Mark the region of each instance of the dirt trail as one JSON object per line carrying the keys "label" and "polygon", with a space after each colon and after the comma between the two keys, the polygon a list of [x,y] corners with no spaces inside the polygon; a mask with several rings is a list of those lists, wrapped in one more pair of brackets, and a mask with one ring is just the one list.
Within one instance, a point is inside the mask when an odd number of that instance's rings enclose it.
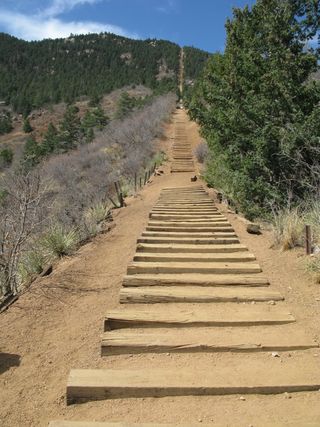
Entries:
{"label": "dirt trail", "polygon": [[[238,355],[229,353],[189,354],[146,354],[100,357],[102,325],[106,311],[119,307],[119,294],[123,277],[135,252],[137,239],[147,226],[149,213],[156,202],[163,187],[190,186],[190,173],[170,174],[169,164],[163,176],[154,178],[152,183],[145,187],[137,197],[128,200],[128,207],[117,211],[115,218],[116,227],[108,234],[100,236],[84,247],[74,256],[61,262],[52,276],[35,282],[29,292],[0,317],[0,413],[1,425],[5,427],[26,426],[46,426],[52,419],[170,423],[182,423],[196,425],[209,424],[213,426],[247,426],[283,425],[290,421],[302,426],[306,425],[306,420],[320,424],[320,392],[304,392],[287,395],[251,395],[240,401],[239,395],[223,396],[203,396],[120,399],[65,406],[66,379],[71,368],[105,368],[128,369],[146,366],[150,369],[161,367],[176,369],[189,366],[191,370],[198,366],[212,368],[222,362],[227,366],[238,366]],[[270,249],[270,234],[265,231],[261,237],[246,234],[244,223],[238,216],[224,212],[240,238],[257,257],[274,288],[282,293],[296,318],[308,333],[319,339],[320,294],[318,285],[314,285],[303,272],[297,258],[301,255],[300,251],[283,253]],[[241,355],[244,363],[272,362],[278,366],[289,367],[293,361],[301,367],[320,360],[319,348],[301,352],[293,351],[281,353],[280,357],[272,358],[270,353]],[[178,115],[185,123],[189,140],[194,147],[199,139],[196,125],[188,122],[184,112],[179,110]],[[172,124],[167,131],[168,143],[174,134],[174,129]],[[226,303],[223,309],[233,310],[232,304]]]}

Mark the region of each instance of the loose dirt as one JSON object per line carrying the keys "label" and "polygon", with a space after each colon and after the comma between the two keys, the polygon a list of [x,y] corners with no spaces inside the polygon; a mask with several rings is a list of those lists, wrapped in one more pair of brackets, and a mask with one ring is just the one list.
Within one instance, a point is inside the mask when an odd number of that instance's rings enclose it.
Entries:
{"label": "loose dirt", "polygon": [[[100,347],[104,315],[107,309],[119,307],[119,293],[123,276],[135,252],[136,241],[146,226],[149,212],[156,201],[162,187],[190,185],[190,173],[171,174],[168,165],[163,167],[165,174],[154,178],[138,195],[127,200],[127,207],[114,212],[115,228],[107,234],[101,235],[83,247],[74,256],[61,260],[51,276],[37,280],[25,294],[0,317],[0,418],[2,427],[31,426],[45,426],[52,419],[169,423],[210,424],[214,426],[250,426],[281,425],[294,421],[303,427],[307,421],[320,422],[320,392],[271,395],[249,395],[243,400],[237,395],[227,396],[175,397],[131,399],[119,399],[65,406],[65,393],[67,377],[71,368],[113,368],[120,369],[166,367],[173,369],[190,366],[208,369],[222,361],[227,366],[236,366],[238,356],[230,353],[208,354],[148,354],[112,356],[101,359]],[[319,340],[320,298],[320,289],[303,270],[302,250],[283,252],[271,248],[272,236],[268,230],[259,236],[249,235],[245,230],[245,222],[239,216],[229,213],[224,205],[216,204],[226,215],[240,237],[240,242],[248,246],[250,252],[254,253],[273,287],[285,296],[287,304],[301,326]],[[284,352],[277,358],[273,358],[275,364],[289,367],[293,360],[302,366],[310,360],[320,360],[320,349],[313,349],[301,352]],[[194,147],[199,141],[197,126],[187,121],[186,126],[189,138]],[[257,355],[241,355],[245,362],[264,360],[270,361],[270,352]],[[168,125],[166,132],[167,139],[164,145],[169,146],[173,136],[173,125]],[[183,118],[187,120],[184,112],[178,112]],[[226,308],[232,308],[232,304],[226,304]]]}

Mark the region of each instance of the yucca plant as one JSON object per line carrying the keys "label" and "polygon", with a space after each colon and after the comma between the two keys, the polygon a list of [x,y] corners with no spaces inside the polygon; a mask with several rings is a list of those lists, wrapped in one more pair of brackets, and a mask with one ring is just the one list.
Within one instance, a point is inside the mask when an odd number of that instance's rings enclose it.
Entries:
{"label": "yucca plant", "polygon": [[41,245],[47,252],[49,256],[56,257],[60,257],[68,255],[74,251],[79,240],[78,234],[75,229],[66,230],[65,228],[60,225],[55,225],[41,238]]}

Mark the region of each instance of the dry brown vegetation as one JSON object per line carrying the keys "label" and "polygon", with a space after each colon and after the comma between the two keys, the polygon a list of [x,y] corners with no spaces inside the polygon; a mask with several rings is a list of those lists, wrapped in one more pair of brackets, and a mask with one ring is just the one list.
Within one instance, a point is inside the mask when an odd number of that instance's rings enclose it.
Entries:
{"label": "dry brown vegetation", "polygon": [[4,242],[0,250],[0,284],[4,293],[17,292],[21,283],[41,271],[52,258],[69,253],[78,243],[99,232],[99,225],[108,216],[109,198],[114,196],[114,181],[132,182],[134,175],[143,172],[158,149],[152,141],[161,135],[163,121],[168,120],[175,105],[175,95],[169,94],[156,98],[153,103],[141,110],[136,111],[123,120],[114,121],[95,137],[92,143],[80,146],[75,150],[52,157],[37,168],[26,174],[21,169],[3,177],[0,184],[1,194],[0,240]]}

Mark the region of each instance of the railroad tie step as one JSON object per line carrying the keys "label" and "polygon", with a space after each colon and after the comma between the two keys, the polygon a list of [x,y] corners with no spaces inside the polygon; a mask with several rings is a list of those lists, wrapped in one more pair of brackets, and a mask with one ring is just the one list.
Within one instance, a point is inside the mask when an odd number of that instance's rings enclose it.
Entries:
{"label": "railroad tie step", "polygon": [[244,394],[275,394],[287,392],[316,391],[320,389],[320,368],[317,361],[312,360],[301,369],[301,364],[292,360],[288,359],[285,367],[281,364],[275,364],[273,360],[244,360],[237,366],[227,367],[222,360],[206,370],[188,368],[171,370],[167,369],[138,369],[132,370],[98,369],[74,369],[70,372],[67,384],[67,403],[82,401],[104,400],[114,398],[137,398],[175,396],[191,396]]}
{"label": "railroad tie step", "polygon": [[195,306],[180,308],[165,304],[166,305],[155,305],[151,311],[149,307],[143,306],[136,308],[128,306],[114,310],[109,310],[106,315],[104,323],[104,331],[110,330],[128,328],[188,328],[211,327],[235,327],[248,326],[271,325],[280,325],[295,322],[295,318],[288,310],[278,306],[242,304],[232,306],[232,308],[228,305],[204,304],[200,306]]}
{"label": "railroad tie step", "polygon": [[313,338],[309,336],[301,329],[297,330],[294,324],[294,328],[290,325],[278,325],[280,326],[247,328],[242,327],[236,328],[224,328],[223,333],[217,328],[210,328],[186,329],[181,335],[181,331],[177,329],[162,330],[142,329],[137,330],[131,329],[124,329],[105,332],[102,337],[101,348],[101,356],[124,354],[155,353],[206,353],[229,352],[237,353],[248,352],[272,352],[304,350],[319,347],[317,342]]}
{"label": "railroad tie step", "polygon": [[260,265],[256,263],[236,263],[217,262],[212,264],[204,262],[193,262],[188,264],[181,262],[133,262],[128,265],[127,274],[156,273],[169,273],[173,274],[186,273],[200,273],[207,274],[205,273],[220,274],[242,274],[259,273],[262,271]]}
{"label": "railroad tie step", "polygon": [[192,273],[188,274],[181,274],[177,275],[167,274],[148,274],[128,275],[124,276],[123,283],[124,287],[156,286],[179,286],[183,287],[190,286],[216,287],[225,286],[236,287],[240,286],[255,287],[266,287],[270,285],[269,280],[265,277],[259,274],[250,275],[224,274],[226,275],[212,274],[199,274]]}
{"label": "railroad tie step", "polygon": [[190,286],[181,287],[165,286],[126,287],[121,288],[120,293],[120,303],[146,304],[159,303],[222,303],[233,302],[237,303],[248,302],[257,302],[280,301],[285,299],[279,292],[261,287],[220,287]]}

